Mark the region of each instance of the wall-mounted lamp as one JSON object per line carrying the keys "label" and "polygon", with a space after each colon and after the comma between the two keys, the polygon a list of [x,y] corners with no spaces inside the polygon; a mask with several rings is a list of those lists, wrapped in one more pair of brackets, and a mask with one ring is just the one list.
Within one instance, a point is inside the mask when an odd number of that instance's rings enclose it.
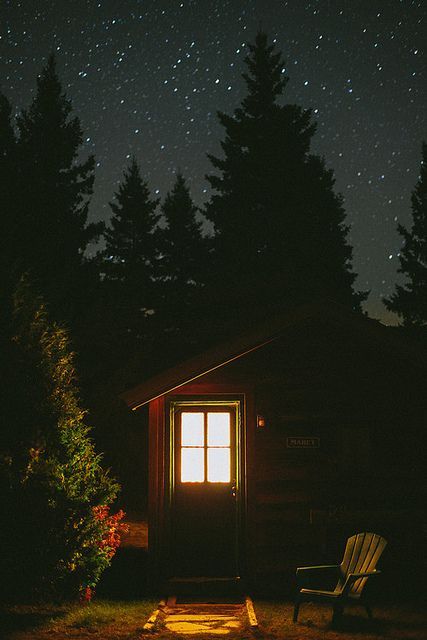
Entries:
{"label": "wall-mounted lamp", "polygon": [[266,425],[266,421],[264,416],[258,414],[257,417],[257,427],[260,428],[264,428]]}

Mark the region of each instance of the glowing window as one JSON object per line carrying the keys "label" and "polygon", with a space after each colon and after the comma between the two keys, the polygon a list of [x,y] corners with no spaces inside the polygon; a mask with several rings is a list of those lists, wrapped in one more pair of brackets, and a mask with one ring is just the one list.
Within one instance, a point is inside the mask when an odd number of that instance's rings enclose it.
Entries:
{"label": "glowing window", "polygon": [[208,449],[208,455],[207,459],[208,469],[208,482],[221,482],[226,483],[230,482],[230,451],[229,447],[219,448],[213,447]]}
{"label": "glowing window", "polygon": [[208,413],[208,420],[207,443],[209,447],[216,446],[230,446],[230,413],[221,413]]}
{"label": "glowing window", "polygon": [[187,412],[182,414],[181,425],[181,446],[204,446],[204,413],[193,413]]}
{"label": "glowing window", "polygon": [[181,482],[204,482],[205,471],[204,466],[204,448],[200,447],[190,448],[181,448]]}
{"label": "glowing window", "polygon": [[231,412],[212,411],[208,412],[187,411],[181,413],[181,449],[180,454],[181,482],[193,483],[229,483],[231,479]]}

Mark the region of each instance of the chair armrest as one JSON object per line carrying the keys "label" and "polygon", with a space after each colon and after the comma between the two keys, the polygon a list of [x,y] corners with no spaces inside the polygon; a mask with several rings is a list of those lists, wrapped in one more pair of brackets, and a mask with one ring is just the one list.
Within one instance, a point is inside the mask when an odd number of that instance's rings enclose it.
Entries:
{"label": "chair armrest", "polygon": [[328,570],[333,569],[339,569],[340,565],[320,565],[316,566],[314,566],[298,567],[296,570],[297,575],[299,572],[308,571]]}
{"label": "chair armrest", "polygon": [[347,580],[352,579],[350,580],[354,581],[360,578],[369,577],[381,574],[381,571],[377,570],[373,570],[375,571],[368,572],[356,573],[352,573],[348,574]]}
{"label": "chair armrest", "polygon": [[349,590],[353,583],[362,578],[367,578],[381,574],[381,571],[375,570],[370,572],[352,573],[348,574],[342,590],[344,596]]}

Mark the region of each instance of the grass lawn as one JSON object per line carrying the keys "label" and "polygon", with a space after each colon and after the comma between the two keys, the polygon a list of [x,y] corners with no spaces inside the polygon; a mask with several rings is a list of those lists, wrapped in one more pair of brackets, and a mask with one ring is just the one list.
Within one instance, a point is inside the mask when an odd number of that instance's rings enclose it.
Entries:
{"label": "grass lawn", "polygon": [[[396,640],[424,640],[427,636],[427,615],[422,605],[384,605],[374,608],[374,621],[367,620],[365,611],[356,607],[350,609],[336,630],[330,626],[331,608],[326,605],[302,604],[300,611],[300,621],[296,625],[292,623],[293,605],[289,602],[271,602],[255,600],[254,604],[260,628],[254,632],[246,629],[228,638],[248,639],[252,637],[269,640],[377,640],[385,638]],[[5,607],[1,610],[0,630],[0,640],[86,640],[90,638],[104,640],[126,639],[131,640],[141,637],[143,625],[157,604],[155,600],[123,601],[96,600],[88,605],[77,604],[28,606],[20,605]],[[180,637],[160,629],[152,633],[147,633],[146,638],[152,637],[160,640]],[[209,638],[205,635],[193,637]]]}
{"label": "grass lawn", "polygon": [[145,600],[130,602],[123,602],[103,600],[96,600],[89,604],[82,604],[78,603],[59,605],[18,605],[3,608],[0,615],[0,640],[61,640],[65,639],[80,640],[91,638],[104,638],[110,640],[135,637],[139,635],[147,619],[158,603],[153,600]]}
{"label": "grass lawn", "polygon": [[305,602],[301,605],[297,624],[292,623],[293,603],[255,602],[255,608],[261,633],[260,637],[277,640],[377,640],[385,638],[396,640],[425,640],[427,636],[427,612],[422,604],[391,605],[374,607],[374,620],[369,620],[364,609],[357,606],[347,608],[342,619],[335,629],[331,626],[332,608],[326,604],[320,603],[313,604]]}

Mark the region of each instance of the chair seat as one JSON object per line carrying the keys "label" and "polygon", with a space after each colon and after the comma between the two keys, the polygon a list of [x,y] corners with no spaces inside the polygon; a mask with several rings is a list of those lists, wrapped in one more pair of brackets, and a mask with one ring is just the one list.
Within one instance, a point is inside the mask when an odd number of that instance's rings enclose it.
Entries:
{"label": "chair seat", "polygon": [[307,594],[305,595],[324,597],[332,598],[336,598],[340,596],[342,592],[338,591],[318,590],[302,588],[300,591],[301,594]]}

